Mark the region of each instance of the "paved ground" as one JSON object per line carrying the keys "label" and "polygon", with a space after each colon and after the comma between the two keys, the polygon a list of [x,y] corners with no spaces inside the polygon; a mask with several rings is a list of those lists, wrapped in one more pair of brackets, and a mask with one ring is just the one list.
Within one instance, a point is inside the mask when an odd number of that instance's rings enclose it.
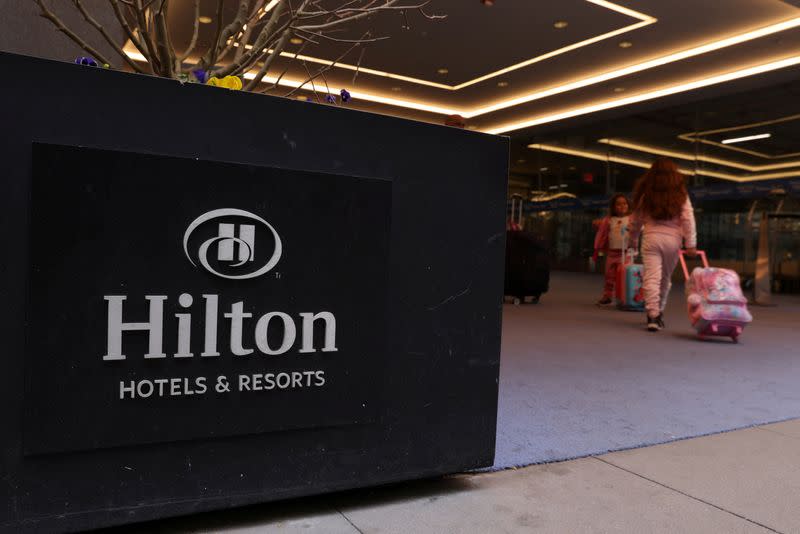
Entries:
{"label": "paved ground", "polygon": [[800,295],[775,297],[776,308],[750,306],[755,320],[745,331],[738,346],[727,340],[697,341],[686,315],[683,288],[675,286],[666,314],[667,330],[656,334],[645,332],[643,314],[599,309],[593,305],[602,284],[600,276],[554,273],[550,291],[537,306],[505,306],[504,316],[495,467],[500,468],[567,459],[779,421],[800,416]]}
{"label": "paved ground", "polygon": [[366,534],[489,533],[706,533],[800,533],[800,420],[581,459],[485,474],[458,476],[435,480],[195,516],[125,529],[116,532],[312,534],[362,533]]}

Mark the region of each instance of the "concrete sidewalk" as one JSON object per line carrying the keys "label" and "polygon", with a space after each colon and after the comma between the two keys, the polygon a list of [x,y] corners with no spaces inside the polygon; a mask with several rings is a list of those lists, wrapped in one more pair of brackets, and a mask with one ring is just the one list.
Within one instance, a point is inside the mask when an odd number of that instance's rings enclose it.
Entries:
{"label": "concrete sidewalk", "polygon": [[116,530],[113,532],[228,533],[416,533],[610,533],[731,533],[800,532],[800,419],[792,421],[576,460],[484,474],[464,475],[388,487],[200,515]]}

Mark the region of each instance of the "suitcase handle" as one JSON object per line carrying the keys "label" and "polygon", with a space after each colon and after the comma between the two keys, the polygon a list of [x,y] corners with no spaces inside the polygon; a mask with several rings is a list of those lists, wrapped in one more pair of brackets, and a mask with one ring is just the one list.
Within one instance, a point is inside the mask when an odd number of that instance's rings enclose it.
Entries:
{"label": "suitcase handle", "polygon": [[[517,225],[521,230],[522,226],[523,213],[524,205],[524,197],[519,194],[512,194],[511,197],[511,222]],[[517,206],[519,206],[519,216],[516,218]]]}
{"label": "suitcase handle", "polygon": [[[685,276],[685,280],[688,281],[689,279],[689,273],[686,262],[685,257],[685,250],[681,249],[679,253],[680,262]],[[697,250],[697,255],[701,258],[704,268],[708,268],[709,266],[708,260],[705,252],[701,250]]]}
{"label": "suitcase handle", "polygon": [[633,263],[636,255],[635,252],[637,249],[628,246],[628,238],[629,232],[626,225],[623,229],[622,256],[621,259],[623,265],[627,265],[628,262]]}

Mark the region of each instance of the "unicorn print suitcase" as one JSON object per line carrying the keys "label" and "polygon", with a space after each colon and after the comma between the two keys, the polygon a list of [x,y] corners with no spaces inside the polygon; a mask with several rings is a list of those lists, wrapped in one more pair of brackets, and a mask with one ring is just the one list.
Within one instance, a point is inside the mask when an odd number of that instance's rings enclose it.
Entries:
{"label": "unicorn print suitcase", "polygon": [[747,301],[742,292],[738,274],[733,270],[709,267],[706,255],[703,251],[698,251],[704,267],[697,267],[689,274],[683,250],[680,252],[680,260],[686,280],[687,308],[690,321],[700,338],[711,336],[729,337],[736,343],[746,325],[753,320],[747,306]]}
{"label": "unicorn print suitcase", "polygon": [[644,311],[643,283],[643,265],[633,263],[633,252],[629,250],[627,255],[623,248],[622,261],[618,269],[615,287],[617,306],[619,309],[627,311]]}

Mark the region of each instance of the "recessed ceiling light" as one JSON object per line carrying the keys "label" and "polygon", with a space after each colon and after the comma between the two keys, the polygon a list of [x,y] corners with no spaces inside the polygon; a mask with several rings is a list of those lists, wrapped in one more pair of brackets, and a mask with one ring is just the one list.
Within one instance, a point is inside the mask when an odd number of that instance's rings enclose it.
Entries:
{"label": "recessed ceiling light", "polygon": [[624,49],[629,48],[633,46],[633,43],[630,41],[622,41],[618,43],[618,45],[619,47]]}
{"label": "recessed ceiling light", "polygon": [[207,16],[200,16],[197,21],[203,24],[208,24],[212,22],[212,18]]}
{"label": "recessed ceiling light", "polygon": [[612,90],[616,93],[620,93],[625,91],[625,88],[623,87],[616,87]]}
{"label": "recessed ceiling light", "polygon": [[749,141],[770,138],[772,134],[768,133],[760,134],[742,137],[726,139],[722,141],[722,144],[732,144]]}
{"label": "recessed ceiling light", "polygon": [[550,169],[547,167],[541,167],[539,170],[542,172],[546,172]]}
{"label": "recessed ceiling light", "polygon": [[391,88],[391,91],[396,92],[401,92],[402,90],[402,88],[397,86]]}
{"label": "recessed ceiling light", "polygon": [[570,166],[568,169],[568,170],[573,171],[577,170],[576,169],[576,167],[574,166]]}
{"label": "recessed ceiling light", "polygon": [[449,69],[445,68],[439,68],[437,71],[438,74],[443,74],[441,75],[447,74],[449,73]]}
{"label": "recessed ceiling light", "polygon": [[561,20],[560,21],[556,21],[553,26],[557,29],[562,29],[567,27],[569,22]]}
{"label": "recessed ceiling light", "polygon": [[525,159],[519,159],[518,158],[517,163],[526,163],[527,160]]}
{"label": "recessed ceiling light", "polygon": [[302,38],[296,37],[294,37],[290,39],[290,43],[295,45],[299,45],[303,43],[304,42]]}
{"label": "recessed ceiling light", "polygon": [[508,87],[509,83],[506,81],[501,81],[497,83],[497,86],[503,88]]}

